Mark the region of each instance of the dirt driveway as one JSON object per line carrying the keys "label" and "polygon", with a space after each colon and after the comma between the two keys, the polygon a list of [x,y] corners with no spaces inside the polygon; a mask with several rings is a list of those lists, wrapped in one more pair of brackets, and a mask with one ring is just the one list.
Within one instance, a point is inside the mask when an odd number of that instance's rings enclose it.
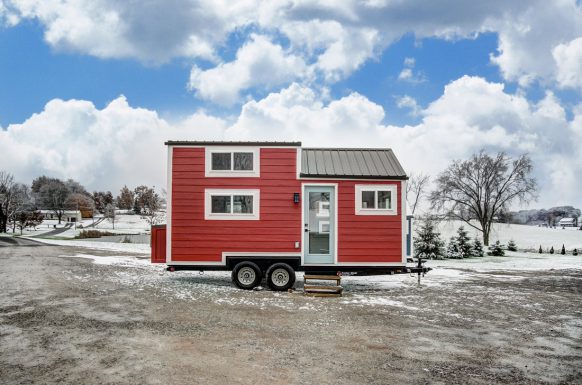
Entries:
{"label": "dirt driveway", "polygon": [[508,273],[461,270],[437,271],[426,277],[423,288],[416,288],[414,277],[345,278],[346,295],[341,298],[309,298],[298,293],[246,292],[232,288],[227,274],[169,273],[132,256],[61,246],[1,246],[0,251],[0,382],[7,384],[296,384],[533,384],[551,383],[582,384],[582,270]]}

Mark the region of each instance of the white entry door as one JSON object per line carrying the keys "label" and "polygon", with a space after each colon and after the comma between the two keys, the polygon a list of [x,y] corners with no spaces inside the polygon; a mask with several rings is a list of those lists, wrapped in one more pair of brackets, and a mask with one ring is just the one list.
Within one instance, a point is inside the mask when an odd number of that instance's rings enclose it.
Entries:
{"label": "white entry door", "polygon": [[336,214],[335,187],[331,186],[306,186],[303,199],[304,221],[304,264],[320,264],[333,263],[335,255],[335,228]]}

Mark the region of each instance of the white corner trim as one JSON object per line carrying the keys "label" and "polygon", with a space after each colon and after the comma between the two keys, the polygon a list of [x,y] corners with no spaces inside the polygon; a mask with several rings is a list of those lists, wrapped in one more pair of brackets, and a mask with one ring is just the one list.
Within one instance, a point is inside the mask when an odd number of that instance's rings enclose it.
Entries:
{"label": "white corner trim", "polygon": [[[250,147],[216,146],[207,146],[205,149],[205,177],[260,177],[260,147]],[[231,153],[231,163],[234,157],[233,153],[237,153],[238,152],[248,152],[253,153],[253,170],[249,171],[237,170],[212,170],[211,166],[212,164],[212,153]]]}
{"label": "white corner trim", "polygon": [[173,153],[173,146],[168,146],[167,161],[167,177],[166,218],[166,263],[171,262],[172,252],[172,236],[171,238],[172,230],[172,175]]}
{"label": "white corner trim", "polygon": [[[260,220],[260,190],[256,189],[205,189],[205,220]],[[231,214],[221,213],[219,214],[211,212],[211,196],[232,196],[235,195],[253,195],[253,214],[237,214],[233,213]]]}
{"label": "white corner trim", "polygon": [[[407,181],[403,180],[400,187],[401,199],[402,206],[401,210],[402,226],[402,263],[406,263],[407,261],[406,249],[408,225],[407,223],[406,200],[406,190],[407,192],[406,185]],[[411,257],[412,255],[412,234],[410,234],[411,240]]]}
{"label": "white corner trim", "polygon": [[[355,184],[355,215],[397,215],[398,211],[398,206],[397,187],[393,184],[388,185],[368,184]],[[392,207],[388,209],[362,208],[362,191],[391,191],[391,203]]]}

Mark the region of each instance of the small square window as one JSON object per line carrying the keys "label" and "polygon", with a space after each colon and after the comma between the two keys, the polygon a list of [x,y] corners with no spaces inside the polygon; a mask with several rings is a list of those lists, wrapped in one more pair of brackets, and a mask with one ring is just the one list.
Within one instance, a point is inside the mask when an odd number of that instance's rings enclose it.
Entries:
{"label": "small square window", "polygon": [[227,153],[215,152],[217,153],[212,153],[212,170],[231,170],[231,153]]}
{"label": "small square window", "polygon": [[373,185],[355,185],[355,215],[397,215],[397,200],[394,198],[397,191],[397,185],[384,185],[377,184]]}
{"label": "small square window", "polygon": [[234,161],[233,168],[234,170],[251,171],[253,170],[253,153],[249,152],[236,152],[232,155],[234,155]]}

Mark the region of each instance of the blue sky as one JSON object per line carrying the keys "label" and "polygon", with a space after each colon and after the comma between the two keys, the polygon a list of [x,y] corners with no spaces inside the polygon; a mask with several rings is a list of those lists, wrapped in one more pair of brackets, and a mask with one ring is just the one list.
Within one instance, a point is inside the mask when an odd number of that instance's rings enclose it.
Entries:
{"label": "blue sky", "polygon": [[[150,1],[139,7],[111,1],[0,0],[0,153],[0,169],[8,169],[25,180],[41,174],[76,178],[92,188],[117,189],[125,183],[163,184],[165,157],[162,142],[167,139],[270,140],[300,139],[308,146],[386,145],[395,149],[408,171],[436,175],[450,160],[465,157],[481,149],[531,154],[542,193],[538,205],[582,204],[579,197],[582,156],[578,143],[582,143],[582,8],[575,0],[516,2],[496,0],[475,5],[459,0],[390,2],[382,0],[351,0],[340,3],[295,0],[267,2],[249,1],[237,3],[201,0]],[[136,161],[145,167],[129,165]]]}

